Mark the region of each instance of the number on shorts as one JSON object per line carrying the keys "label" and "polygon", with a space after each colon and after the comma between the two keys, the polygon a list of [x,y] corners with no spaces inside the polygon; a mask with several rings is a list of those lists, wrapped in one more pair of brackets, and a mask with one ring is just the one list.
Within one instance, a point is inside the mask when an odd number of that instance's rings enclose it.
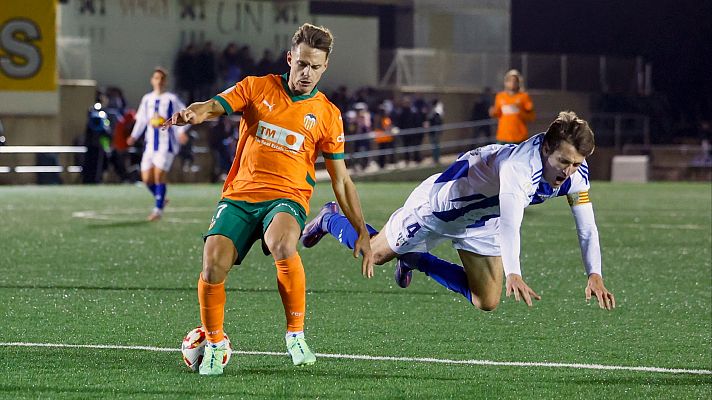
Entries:
{"label": "number on shorts", "polygon": [[407,236],[409,238],[413,238],[414,236],[421,227],[417,222],[406,227],[407,233],[408,233]]}
{"label": "number on shorts", "polygon": [[217,212],[215,217],[216,219],[220,217],[221,212],[227,207],[227,204],[222,204],[217,207]]}

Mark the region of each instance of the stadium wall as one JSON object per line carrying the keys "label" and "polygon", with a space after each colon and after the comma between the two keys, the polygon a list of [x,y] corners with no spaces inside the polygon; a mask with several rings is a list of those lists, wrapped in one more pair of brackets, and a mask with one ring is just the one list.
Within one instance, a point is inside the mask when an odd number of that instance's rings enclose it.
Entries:
{"label": "stadium wall", "polygon": [[[90,53],[93,79],[101,86],[116,86],[122,88],[130,105],[136,106],[143,94],[150,90],[149,79],[150,71],[158,64],[172,71],[175,59],[180,49],[192,41],[199,45],[210,40],[218,53],[230,42],[237,42],[239,46],[250,45],[253,56],[258,60],[265,48],[277,55],[288,48],[293,33],[304,22],[324,24],[335,32],[337,45],[335,55],[330,66],[326,86],[344,84],[350,87],[377,83],[378,20],[374,17],[350,17],[314,16],[309,14],[309,1],[229,1],[207,0],[199,2],[182,2],[162,0],[130,1],[89,1],[70,0],[59,6],[59,35],[63,37],[86,37],[90,39]],[[357,70],[352,67],[356,56],[360,66]]]}

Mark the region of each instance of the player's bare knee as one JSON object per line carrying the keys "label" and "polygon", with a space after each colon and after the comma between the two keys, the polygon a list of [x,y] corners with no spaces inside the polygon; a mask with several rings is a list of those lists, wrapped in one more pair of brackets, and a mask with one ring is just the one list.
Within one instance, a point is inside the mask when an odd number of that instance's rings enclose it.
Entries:
{"label": "player's bare knee", "polygon": [[283,237],[278,239],[266,239],[266,245],[275,260],[280,260],[288,258],[293,255],[296,251],[296,243],[292,243],[287,240],[283,240]]}
{"label": "player's bare knee", "polygon": [[473,295],[473,298],[472,302],[474,306],[480,310],[488,312],[493,311],[496,309],[499,303],[499,298],[477,297]]}
{"label": "player's bare knee", "polygon": [[388,262],[394,258],[389,255],[390,254],[379,252],[375,252],[374,255],[374,263],[377,265],[382,265]]}

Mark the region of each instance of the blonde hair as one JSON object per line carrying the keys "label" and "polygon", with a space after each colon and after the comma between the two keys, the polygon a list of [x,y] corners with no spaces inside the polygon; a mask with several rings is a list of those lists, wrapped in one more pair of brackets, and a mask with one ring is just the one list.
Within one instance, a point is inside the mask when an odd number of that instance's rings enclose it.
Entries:
{"label": "blonde hair", "polygon": [[504,78],[505,82],[507,78],[511,76],[514,76],[518,78],[519,88],[520,91],[525,91],[524,78],[522,74],[516,69],[510,69],[510,70],[506,72],[504,76]]}

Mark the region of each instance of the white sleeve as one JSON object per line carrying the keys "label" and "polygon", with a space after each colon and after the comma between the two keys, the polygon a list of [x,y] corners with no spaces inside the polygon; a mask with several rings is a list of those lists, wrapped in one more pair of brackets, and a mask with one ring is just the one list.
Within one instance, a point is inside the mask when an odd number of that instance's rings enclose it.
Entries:
{"label": "white sleeve", "polygon": [[520,258],[520,229],[524,212],[527,202],[519,196],[511,193],[504,193],[499,196],[500,204],[500,247],[505,275],[514,274],[521,275]]}
{"label": "white sleeve", "polygon": [[500,247],[505,275],[514,274],[521,275],[520,258],[520,229],[524,212],[524,208],[528,205],[530,200],[524,187],[530,184],[531,174],[521,165],[511,162],[505,162],[500,167],[499,175],[500,183],[500,192],[499,196],[500,208]]}
{"label": "white sleeve", "polygon": [[577,233],[585,270],[588,275],[594,273],[602,275],[602,266],[599,238],[592,205],[590,202],[577,205],[572,205],[571,210],[574,217],[577,229]]}
{"label": "white sleeve", "polygon": [[147,124],[146,116],[145,95],[141,101],[140,105],[135,115],[135,123],[130,136],[135,139],[137,139],[144,134]]}

